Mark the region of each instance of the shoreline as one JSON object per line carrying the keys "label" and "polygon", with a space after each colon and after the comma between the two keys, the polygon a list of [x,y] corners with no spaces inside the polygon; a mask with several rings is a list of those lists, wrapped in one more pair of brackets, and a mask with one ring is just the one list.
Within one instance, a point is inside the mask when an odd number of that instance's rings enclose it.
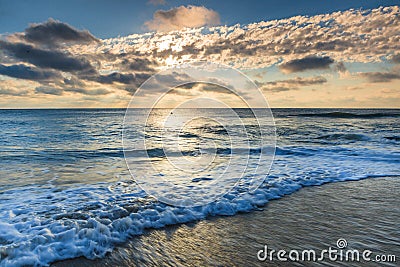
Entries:
{"label": "shoreline", "polygon": [[[349,249],[368,249],[377,254],[395,254],[396,247],[400,245],[400,231],[396,223],[396,216],[400,211],[400,177],[371,178],[355,181],[329,183],[319,186],[305,187],[291,194],[269,202],[262,210],[228,216],[218,216],[195,222],[146,231],[143,235],[132,237],[124,243],[116,246],[105,258],[90,260],[82,257],[56,262],[50,265],[55,267],[80,266],[185,266],[247,266],[288,266],[288,262],[263,262],[258,260],[255,254],[266,245],[272,249],[311,249],[320,250],[336,246],[337,239],[346,238]],[[340,266],[340,262],[314,262],[315,265]],[[366,262],[352,262],[353,266],[365,266]],[[394,262],[381,264],[379,266],[395,266]],[[302,267],[306,262],[290,262]],[[378,266],[369,261],[368,266]],[[396,255],[397,263],[400,255]]]}

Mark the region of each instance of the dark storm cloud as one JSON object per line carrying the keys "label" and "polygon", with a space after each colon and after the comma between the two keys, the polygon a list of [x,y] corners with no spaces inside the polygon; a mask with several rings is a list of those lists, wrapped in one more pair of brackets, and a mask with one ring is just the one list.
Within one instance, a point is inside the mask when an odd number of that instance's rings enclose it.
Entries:
{"label": "dark storm cloud", "polygon": [[55,45],[65,43],[85,43],[98,42],[100,41],[86,30],[78,30],[67,24],[53,19],[49,19],[49,20],[43,23],[37,24],[32,24],[25,30],[24,37],[27,41],[47,45]]}
{"label": "dark storm cloud", "polygon": [[75,58],[68,54],[53,50],[52,51],[48,50],[39,49],[27,44],[21,43],[13,43],[2,41],[0,39],[0,47],[5,50],[10,54],[19,59],[23,61],[28,62],[39,67],[56,69],[58,70],[70,72],[71,71],[89,71],[94,69],[89,62],[89,61],[83,58]]}
{"label": "dark storm cloud", "polygon": [[364,73],[360,73],[360,76],[366,78],[369,82],[374,83],[378,83],[391,82],[389,81],[400,79],[400,73],[388,72],[368,72]]}
{"label": "dark storm cloud", "polygon": [[287,73],[300,72],[308,70],[321,69],[327,69],[334,61],[334,60],[327,56],[323,57],[309,56],[304,58],[292,60],[282,64],[279,67],[282,71]]}
{"label": "dark storm cloud", "polygon": [[62,76],[61,75],[55,72],[51,71],[43,70],[24,65],[23,64],[7,66],[2,64],[0,64],[0,74],[15,78],[32,80],[36,81],[43,80],[47,80],[55,78],[59,78]]}

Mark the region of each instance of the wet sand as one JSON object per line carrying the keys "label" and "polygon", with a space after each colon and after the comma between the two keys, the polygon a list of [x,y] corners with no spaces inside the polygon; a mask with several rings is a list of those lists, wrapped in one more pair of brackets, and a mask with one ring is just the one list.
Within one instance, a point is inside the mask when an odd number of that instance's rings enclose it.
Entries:
{"label": "wet sand", "polygon": [[386,177],[384,178],[373,178],[357,181],[332,183],[314,187],[306,187],[288,196],[269,202],[263,210],[227,217],[214,217],[206,220],[188,224],[171,226],[157,230],[152,230],[141,236],[134,237],[117,247],[103,259],[91,260],[79,258],[55,263],[51,266],[63,267],[70,266],[397,266],[396,263],[358,262],[335,262],[327,260],[319,262],[301,262],[259,261],[256,253],[267,245],[268,249],[281,250],[292,250],[313,249],[317,252],[330,247],[336,248],[336,241],[340,238],[346,239],[348,245],[345,249],[372,250],[372,257],[378,254],[395,255],[397,264],[400,260],[400,177]]}

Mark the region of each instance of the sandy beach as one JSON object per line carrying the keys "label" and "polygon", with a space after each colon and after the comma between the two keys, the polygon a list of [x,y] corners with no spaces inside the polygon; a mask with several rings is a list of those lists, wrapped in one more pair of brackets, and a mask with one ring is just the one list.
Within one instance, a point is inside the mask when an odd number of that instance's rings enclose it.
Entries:
{"label": "sandy beach", "polygon": [[[326,260],[322,262],[299,262],[259,261],[256,253],[266,245],[270,248],[277,250],[281,249],[290,250],[314,249],[318,251],[336,246],[336,241],[343,237],[348,243],[347,249],[370,250],[375,254],[395,255],[398,261],[398,248],[400,244],[400,230],[398,226],[398,217],[400,210],[400,177],[386,177],[384,178],[373,178],[357,181],[333,183],[315,187],[306,187],[291,195],[270,202],[261,210],[229,217],[214,217],[200,222],[168,227],[157,230],[152,230],[141,236],[134,237],[125,244],[118,247],[104,259],[92,260],[81,258],[55,263],[53,267],[84,266],[90,264],[94,266],[294,266],[350,266],[345,263]],[[351,266],[396,266],[396,263],[358,262],[351,262]]]}

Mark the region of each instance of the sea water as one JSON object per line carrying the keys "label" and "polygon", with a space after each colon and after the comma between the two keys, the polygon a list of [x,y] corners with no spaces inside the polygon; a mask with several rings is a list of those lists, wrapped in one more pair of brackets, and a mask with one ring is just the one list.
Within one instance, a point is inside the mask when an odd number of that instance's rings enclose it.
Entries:
{"label": "sea water", "polygon": [[[239,212],[250,212],[272,200],[293,192],[305,186],[320,185],[324,183],[387,176],[400,176],[400,110],[375,109],[274,109],[273,113],[276,126],[276,145],[275,156],[271,169],[265,168],[263,175],[264,181],[258,189],[248,192],[244,183],[237,183],[234,188],[217,200],[202,206],[180,207],[164,204],[149,195],[136,184],[125,162],[122,133],[125,109],[43,109],[39,110],[0,110],[0,266],[45,265],[55,261],[82,256],[92,259],[102,257],[116,245],[148,229],[203,219],[215,215],[233,215]],[[201,122],[187,128],[180,134],[179,149],[182,153],[173,156],[195,158],[202,153],[198,145],[208,140],[212,142],[217,159],[216,167],[202,177],[176,177],[177,181],[186,185],[212,182],[217,177],[219,168],[229,159],[238,161],[245,157],[240,153],[233,153],[232,146],[228,141],[226,128],[235,128],[237,121],[231,120],[222,109],[192,109],[189,113],[224,118],[224,127]],[[236,109],[249,130],[250,156],[261,152],[258,134],[251,134],[251,129],[259,127],[252,124],[250,109]],[[158,140],[157,131],[148,130],[153,133],[148,137],[152,146],[145,151],[147,156],[162,163],[167,156]],[[171,111],[159,109],[154,115],[162,117]],[[238,178],[238,173],[231,172],[224,175]],[[138,119],[144,114],[141,110],[137,110]],[[251,161],[244,161],[243,165],[252,165]],[[133,176],[136,170],[131,169]]]}

